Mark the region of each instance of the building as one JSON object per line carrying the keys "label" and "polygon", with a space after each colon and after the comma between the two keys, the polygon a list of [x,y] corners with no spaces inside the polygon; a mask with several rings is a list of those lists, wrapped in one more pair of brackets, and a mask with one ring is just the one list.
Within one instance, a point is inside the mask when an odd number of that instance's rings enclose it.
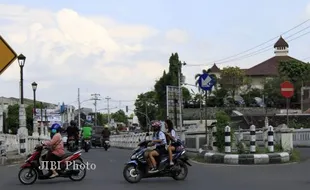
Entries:
{"label": "building", "polygon": [[[272,57],[250,68],[246,69],[242,69],[247,77],[251,78],[251,87],[254,88],[262,89],[264,85],[266,79],[271,78],[278,76],[279,76],[278,69],[280,62],[293,60],[303,62],[299,60],[288,55],[289,51],[289,46],[287,42],[281,36],[278,40],[274,45],[274,51],[275,55]],[[218,77],[220,77],[221,70],[217,66],[215,63],[210,69],[210,73],[215,75]]]}

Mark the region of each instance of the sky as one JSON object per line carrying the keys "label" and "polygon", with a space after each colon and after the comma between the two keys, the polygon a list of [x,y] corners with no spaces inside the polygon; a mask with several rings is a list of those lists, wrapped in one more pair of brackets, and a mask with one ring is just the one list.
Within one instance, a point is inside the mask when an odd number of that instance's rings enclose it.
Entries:
{"label": "sky", "polygon": [[[178,52],[181,61],[185,61],[187,65],[182,68],[187,83],[194,84],[194,77],[196,73],[201,73],[202,69],[209,69],[215,62],[221,68],[228,66],[237,66],[241,68],[249,68],[273,56],[273,45],[281,34],[310,18],[310,0],[300,0],[293,2],[289,0],[238,0],[232,1],[216,0],[147,0],[119,0],[115,1],[101,0],[61,0],[46,1],[32,0],[0,0],[0,34],[18,54],[22,53],[27,57],[24,69],[24,97],[32,99],[33,95],[31,84],[34,80],[38,84],[37,97],[39,101],[77,105],[77,93],[80,87],[82,107],[95,107],[90,100],[91,94],[99,93],[102,100],[98,102],[98,108],[104,113],[107,106],[106,97],[111,97],[109,104],[112,112],[129,105],[129,110],[134,109],[134,101],[139,94],[153,89],[155,82],[169,66],[169,58],[172,53]],[[310,21],[297,28],[283,35],[290,45],[289,56],[305,61],[310,61],[309,43],[310,39]],[[0,77],[0,96],[9,97],[19,97],[19,67],[16,60]],[[242,54],[241,53],[269,40],[269,42]],[[195,91],[195,87],[187,86]]]}

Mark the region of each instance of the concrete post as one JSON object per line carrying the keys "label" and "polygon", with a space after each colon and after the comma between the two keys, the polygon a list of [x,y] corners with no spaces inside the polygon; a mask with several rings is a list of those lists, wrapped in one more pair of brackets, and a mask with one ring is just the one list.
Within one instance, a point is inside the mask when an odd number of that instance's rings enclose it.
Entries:
{"label": "concrete post", "polygon": [[0,106],[0,134],[3,133],[3,126],[4,116],[2,106]]}
{"label": "concrete post", "polygon": [[251,125],[250,128],[250,153],[255,153],[256,151],[256,130],[255,125]]}
{"label": "concrete post", "polygon": [[283,151],[287,151],[289,152],[293,150],[293,131],[295,130],[288,128],[284,129],[282,129],[280,130],[281,136],[281,146],[283,150]]}
{"label": "concrete post", "polygon": [[231,153],[231,128],[228,126],[226,126],[225,129],[225,153]]}
{"label": "concrete post", "polygon": [[218,128],[214,127],[212,129],[212,148],[214,151],[218,151],[217,145],[217,141],[216,136],[217,129]]}
{"label": "concrete post", "polygon": [[274,151],[274,130],[272,126],[269,126],[268,133],[268,151],[271,153],[275,152]]}
{"label": "concrete post", "polygon": [[27,150],[28,144],[28,129],[26,127],[26,113],[24,104],[20,104],[19,111],[19,125],[18,134],[19,146],[18,153],[23,155],[27,153],[29,151]]}

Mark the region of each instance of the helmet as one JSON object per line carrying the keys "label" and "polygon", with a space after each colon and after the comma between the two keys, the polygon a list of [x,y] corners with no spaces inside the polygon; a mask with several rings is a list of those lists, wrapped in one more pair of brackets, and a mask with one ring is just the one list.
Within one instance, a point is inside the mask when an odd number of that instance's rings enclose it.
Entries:
{"label": "helmet", "polygon": [[73,120],[70,121],[70,126],[76,126],[76,122]]}
{"label": "helmet", "polygon": [[161,127],[161,122],[159,121],[153,121],[152,124],[152,128],[153,126],[154,130],[159,130]]}
{"label": "helmet", "polygon": [[104,125],[104,128],[108,129],[110,127],[108,125]]}
{"label": "helmet", "polygon": [[60,132],[61,128],[61,125],[57,123],[55,123],[51,126],[50,130],[51,128],[51,132],[55,134],[55,133]]}

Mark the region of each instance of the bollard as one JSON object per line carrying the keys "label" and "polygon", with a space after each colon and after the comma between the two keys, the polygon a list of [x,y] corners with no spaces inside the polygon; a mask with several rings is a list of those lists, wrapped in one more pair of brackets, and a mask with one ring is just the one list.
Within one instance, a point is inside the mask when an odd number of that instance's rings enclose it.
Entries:
{"label": "bollard", "polygon": [[274,151],[274,131],[272,126],[269,126],[268,129],[268,151],[271,153],[275,152]]}
{"label": "bollard", "polygon": [[228,126],[226,126],[225,129],[225,153],[231,153],[231,128]]}
{"label": "bollard", "polygon": [[217,142],[216,135],[217,129],[218,128],[214,127],[212,129],[212,149],[215,151],[219,150],[217,148],[217,144],[216,140]]}
{"label": "bollard", "polygon": [[255,153],[256,151],[256,132],[255,125],[251,125],[250,128],[250,153]]}

